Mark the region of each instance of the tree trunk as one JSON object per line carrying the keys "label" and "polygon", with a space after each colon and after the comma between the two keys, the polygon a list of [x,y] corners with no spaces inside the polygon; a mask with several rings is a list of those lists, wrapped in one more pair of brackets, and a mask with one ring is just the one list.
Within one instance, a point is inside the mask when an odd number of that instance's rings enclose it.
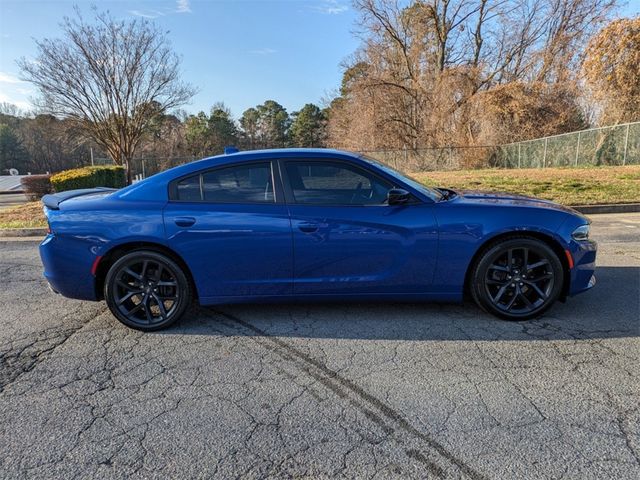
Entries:
{"label": "tree trunk", "polygon": [[132,176],[131,163],[129,158],[123,158],[123,162],[125,167],[126,179],[127,186],[132,184]]}

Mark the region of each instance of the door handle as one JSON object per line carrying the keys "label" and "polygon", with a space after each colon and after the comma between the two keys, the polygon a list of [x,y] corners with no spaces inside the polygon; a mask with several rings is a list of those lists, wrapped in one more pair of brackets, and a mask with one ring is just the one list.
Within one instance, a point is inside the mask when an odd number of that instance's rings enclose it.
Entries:
{"label": "door handle", "polygon": [[303,232],[304,233],[313,233],[317,232],[319,228],[318,224],[306,223],[302,223],[298,225],[299,230]]}
{"label": "door handle", "polygon": [[192,226],[196,223],[196,219],[193,217],[176,217],[174,221],[177,226],[182,227],[188,227]]}

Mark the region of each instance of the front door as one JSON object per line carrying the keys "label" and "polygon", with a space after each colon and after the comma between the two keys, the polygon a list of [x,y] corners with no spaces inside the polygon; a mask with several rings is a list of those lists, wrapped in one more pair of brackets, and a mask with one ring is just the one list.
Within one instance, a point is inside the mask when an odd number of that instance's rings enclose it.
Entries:
{"label": "front door", "polygon": [[367,169],[346,162],[322,160],[285,161],[280,164],[287,187],[287,198],[292,223],[294,250],[294,293],[303,295],[316,294],[402,294],[427,292],[432,281],[437,253],[437,228],[432,205],[416,200],[405,205],[390,206],[385,203],[388,190],[395,186]]}

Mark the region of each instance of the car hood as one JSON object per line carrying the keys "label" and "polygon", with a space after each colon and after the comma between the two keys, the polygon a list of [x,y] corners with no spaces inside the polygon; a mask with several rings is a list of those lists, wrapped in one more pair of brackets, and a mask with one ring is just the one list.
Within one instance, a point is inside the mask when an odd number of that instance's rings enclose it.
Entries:
{"label": "car hood", "polygon": [[543,208],[566,212],[575,215],[584,216],[577,211],[569,207],[547,200],[527,196],[508,193],[487,192],[467,190],[455,191],[459,195],[456,198],[457,202],[471,205],[476,204],[503,206]]}

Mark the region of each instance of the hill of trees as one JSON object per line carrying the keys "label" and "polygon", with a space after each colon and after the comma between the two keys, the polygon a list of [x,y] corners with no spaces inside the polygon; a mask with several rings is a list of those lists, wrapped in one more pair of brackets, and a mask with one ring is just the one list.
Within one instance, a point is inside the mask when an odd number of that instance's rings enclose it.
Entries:
{"label": "hill of trees", "polygon": [[[182,111],[176,113],[155,115],[146,129],[136,150],[136,157],[155,159],[193,159],[222,153],[225,146],[234,145],[242,149],[278,148],[291,146],[306,147],[321,147],[326,145],[326,116],[321,108],[311,103],[304,105],[300,110],[289,114],[283,106],[271,99],[262,104],[248,109],[241,116],[239,121],[235,121],[231,111],[222,103],[214,104],[209,113],[201,112],[191,116]],[[0,174],[5,174],[9,168],[16,168],[22,173],[54,172],[87,164],[91,161],[91,148],[95,158],[105,158],[109,154],[90,137],[77,129],[75,122],[48,114],[27,115],[19,111],[12,105],[0,104]]]}

